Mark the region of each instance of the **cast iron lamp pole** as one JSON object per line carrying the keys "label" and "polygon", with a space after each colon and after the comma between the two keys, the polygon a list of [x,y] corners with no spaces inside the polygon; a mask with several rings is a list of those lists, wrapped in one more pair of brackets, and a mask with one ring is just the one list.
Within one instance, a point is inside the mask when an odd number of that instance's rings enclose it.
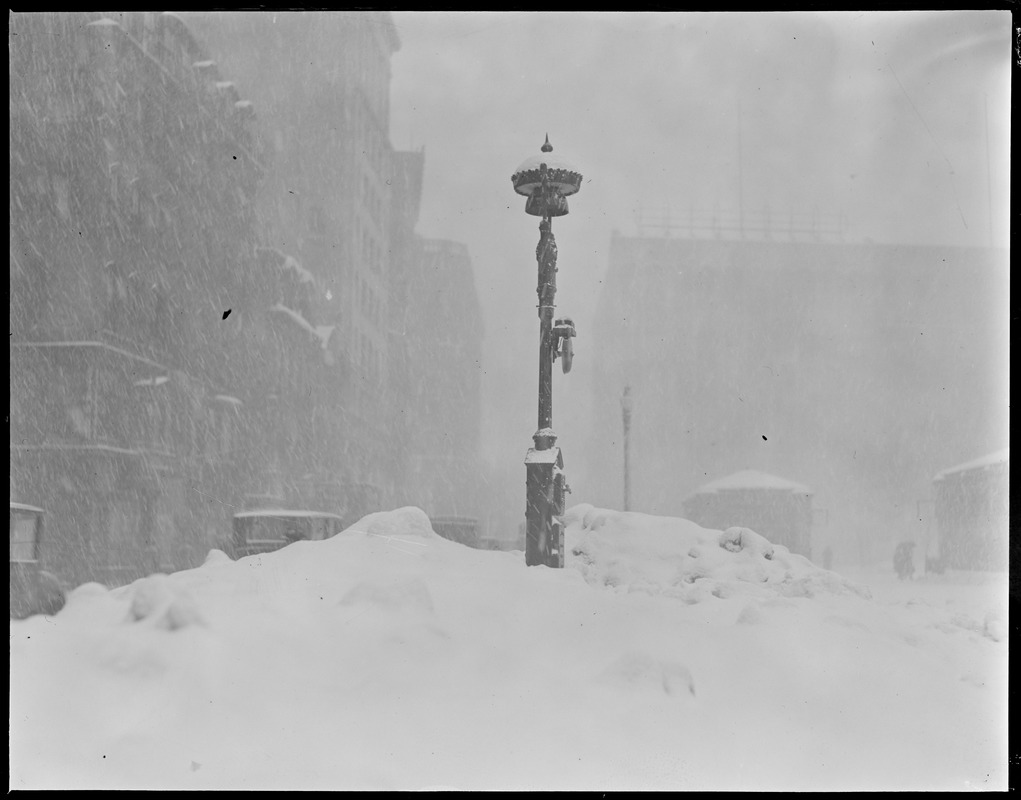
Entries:
{"label": "cast iron lamp pole", "polygon": [[552,428],[552,364],[559,355],[565,374],[570,370],[573,357],[572,340],[576,333],[571,319],[554,319],[557,265],[557,248],[551,225],[552,218],[568,214],[567,197],[580,189],[582,175],[559,159],[554,159],[548,135],[539,155],[528,159],[520,165],[511,178],[516,192],[527,197],[525,209],[527,214],[541,217],[539,242],[536,251],[538,270],[538,314],[540,322],[538,401],[538,427],[532,438],[535,445],[526,454],[526,530],[525,553],[527,565],[564,566],[563,527],[555,517],[564,513],[564,492],[569,491],[564,478],[562,453],[555,443],[557,438]]}

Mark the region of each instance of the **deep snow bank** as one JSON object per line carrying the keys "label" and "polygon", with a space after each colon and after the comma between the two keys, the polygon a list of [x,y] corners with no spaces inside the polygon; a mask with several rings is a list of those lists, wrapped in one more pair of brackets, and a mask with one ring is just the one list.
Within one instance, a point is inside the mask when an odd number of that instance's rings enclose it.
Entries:
{"label": "deep snow bank", "polygon": [[577,506],[567,514],[568,569],[526,568],[520,554],[473,550],[438,537],[416,507],[370,515],[331,540],[294,543],[280,551],[233,561],[216,551],[196,570],[153,576],[112,591],[93,583],[76,589],[61,614],[11,623],[10,776],[15,788],[268,789],[411,789],[446,786],[468,789],[894,789],[1004,786],[1006,647],[933,605],[870,601],[855,585],[744,530],[708,531],[681,520]]}
{"label": "deep snow bank", "polygon": [[756,597],[811,597],[819,593],[853,593],[868,599],[869,589],[818,567],[801,555],[791,553],[786,547],[773,544],[746,527],[734,527],[725,531],[709,530],[683,519],[601,509],[583,503],[570,509],[564,518],[566,545],[571,556],[570,565],[580,570],[589,583],[673,597],[689,603],[743,596]]}

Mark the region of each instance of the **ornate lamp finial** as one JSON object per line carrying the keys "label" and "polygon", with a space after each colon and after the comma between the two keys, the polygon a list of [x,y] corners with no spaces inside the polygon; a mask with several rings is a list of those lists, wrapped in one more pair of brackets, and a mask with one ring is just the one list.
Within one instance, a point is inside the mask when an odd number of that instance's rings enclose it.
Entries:
{"label": "ornate lamp finial", "polygon": [[547,133],[539,155],[526,159],[511,176],[515,192],[528,198],[526,202],[526,213],[535,216],[562,216],[568,213],[566,198],[579,191],[582,178],[580,173],[561,158],[552,156],[552,147]]}

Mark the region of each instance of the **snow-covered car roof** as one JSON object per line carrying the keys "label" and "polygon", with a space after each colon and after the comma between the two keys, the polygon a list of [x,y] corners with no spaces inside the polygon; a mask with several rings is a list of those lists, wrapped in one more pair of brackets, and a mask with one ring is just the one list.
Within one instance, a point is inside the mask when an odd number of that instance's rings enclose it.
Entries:
{"label": "snow-covered car roof", "polygon": [[250,510],[233,515],[235,519],[267,517],[272,518],[329,518],[342,519],[340,516],[331,512],[323,512],[307,510],[288,510],[268,509]]}
{"label": "snow-covered car roof", "polygon": [[753,470],[744,470],[718,480],[705,484],[694,493],[701,494],[711,493],[721,490],[739,489],[744,490],[751,489],[755,490],[770,489],[788,491],[800,494],[812,494],[811,489],[807,486],[766,473]]}

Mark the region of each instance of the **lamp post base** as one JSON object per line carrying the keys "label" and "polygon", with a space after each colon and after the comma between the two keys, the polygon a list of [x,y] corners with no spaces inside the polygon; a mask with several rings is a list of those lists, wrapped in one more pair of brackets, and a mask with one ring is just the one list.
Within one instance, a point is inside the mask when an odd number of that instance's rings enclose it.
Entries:
{"label": "lamp post base", "polygon": [[[560,448],[553,446],[530,448],[526,456],[526,487],[527,491],[525,553],[527,566],[544,565],[555,568],[563,568],[565,560],[563,525],[555,516],[564,514],[564,485],[563,460]],[[550,430],[548,435],[544,434],[542,444],[549,436],[555,441],[555,437]],[[539,446],[541,431],[533,437]]]}

